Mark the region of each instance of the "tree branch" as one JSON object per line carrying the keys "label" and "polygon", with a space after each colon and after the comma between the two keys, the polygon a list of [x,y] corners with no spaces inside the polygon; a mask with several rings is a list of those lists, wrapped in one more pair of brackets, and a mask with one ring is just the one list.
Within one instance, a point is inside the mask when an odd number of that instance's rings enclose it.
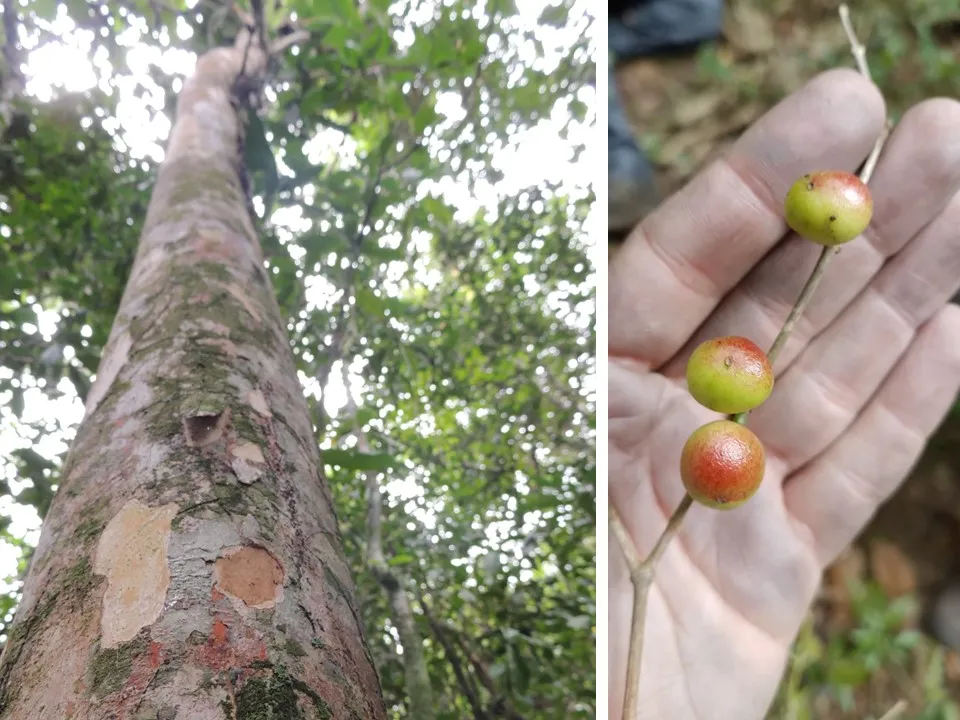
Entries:
{"label": "tree branch", "polygon": [[[619,513],[611,503],[609,508],[611,529],[622,551],[629,570],[634,592],[630,639],[628,652],[626,688],[622,716],[623,720],[635,720],[640,714],[640,676],[648,595],[653,581],[656,566],[693,503],[692,496],[685,494],[679,505],[669,519],[663,532],[647,558],[642,559]],[[824,248],[811,274],[767,354],[771,366],[792,332],[799,318],[808,305],[823,276],[830,259],[840,250],[839,246]],[[839,9],[840,20],[848,39],[852,54],[861,73],[869,80],[870,76],[864,48],[855,35],[846,5],[842,4]],[[861,179],[865,184],[870,180],[890,131],[889,121],[877,139],[871,152],[859,173]],[[749,412],[729,416],[733,422],[745,423]]]}
{"label": "tree branch", "polygon": [[[408,594],[401,577],[388,566],[382,547],[382,497],[376,471],[370,470],[364,472],[367,510],[366,529],[366,546],[367,564],[371,572],[386,593],[392,611],[391,615],[401,640],[407,692],[411,716],[428,720],[435,717],[436,709],[434,704],[433,693],[423,649],[423,641],[417,629]],[[353,420],[353,434],[357,440],[357,449],[364,454],[372,454],[372,449],[367,436],[357,420],[358,406],[353,398],[347,363],[341,362],[342,381],[347,394],[346,415]]]}

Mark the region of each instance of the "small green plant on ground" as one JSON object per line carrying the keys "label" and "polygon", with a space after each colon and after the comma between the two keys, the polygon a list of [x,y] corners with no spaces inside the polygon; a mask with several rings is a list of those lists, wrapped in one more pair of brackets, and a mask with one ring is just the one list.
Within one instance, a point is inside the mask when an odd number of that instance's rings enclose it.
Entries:
{"label": "small green plant on ground", "polygon": [[911,627],[911,618],[916,617],[917,599],[909,594],[892,600],[876,582],[855,582],[850,585],[852,630],[827,636],[818,632],[812,614],[801,629],[775,703],[767,720],[839,720],[882,717],[899,698],[903,700],[906,714],[898,717],[919,720],[960,720],[960,706],[951,698],[946,682],[946,649]]}

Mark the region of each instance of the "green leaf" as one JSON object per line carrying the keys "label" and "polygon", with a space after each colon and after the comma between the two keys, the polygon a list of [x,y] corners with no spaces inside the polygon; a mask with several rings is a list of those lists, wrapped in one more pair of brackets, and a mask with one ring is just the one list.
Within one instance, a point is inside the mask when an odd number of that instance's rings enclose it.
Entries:
{"label": "green leaf", "polygon": [[16,418],[22,417],[25,405],[24,398],[24,394],[22,388],[11,388],[12,398],[10,404],[10,408]]}
{"label": "green leaf", "polygon": [[829,682],[833,685],[850,686],[858,686],[869,679],[870,673],[864,666],[855,660],[846,658],[840,658],[830,665],[828,673]]}
{"label": "green leaf", "polygon": [[385,247],[378,244],[371,244],[363,246],[364,254],[369,258],[383,262],[404,260],[407,256],[404,247],[394,248]]}
{"label": "green leaf", "polygon": [[386,303],[369,288],[360,288],[356,294],[356,299],[358,307],[365,313],[379,317],[384,315],[386,308]]}
{"label": "green leaf", "polygon": [[322,458],[326,464],[339,466],[347,469],[358,470],[385,471],[395,466],[395,456],[388,454],[366,454],[355,451],[336,449],[322,450]]}

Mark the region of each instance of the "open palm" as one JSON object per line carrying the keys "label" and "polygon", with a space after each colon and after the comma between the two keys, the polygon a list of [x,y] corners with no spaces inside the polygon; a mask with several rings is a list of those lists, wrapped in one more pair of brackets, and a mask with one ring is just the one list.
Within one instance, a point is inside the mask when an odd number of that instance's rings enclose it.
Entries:
{"label": "open palm", "polygon": [[[766,446],[766,479],[755,497],[736,510],[720,511],[694,506],[658,566],[649,602],[641,683],[641,717],[647,720],[748,720],[764,717],[784,668],[788,650],[820,580],[822,569],[847,545],[908,472],[960,387],[960,308],[946,304],[960,284],[960,102],[934,98],[908,111],[889,141],[871,184],[876,209],[870,229],[833,258],[822,284],[776,362],[776,388],[768,401],[752,413],[748,423]],[[679,477],[679,451],[694,428],[719,416],[697,405],[684,390],[685,361],[698,342],[721,335],[742,335],[768,348],[816,261],[820,247],[787,234],[780,205],[788,187],[802,173],[822,169],[855,169],[866,157],[882,127],[885,111],[877,88],[851,70],[835,70],[820,75],[770,111],[741,138],[725,158],[713,164],[645,220],[611,262],[609,300],[609,493],[642,556],[649,552],[685,492]],[[632,591],[624,560],[610,534],[610,718],[621,717]]]}

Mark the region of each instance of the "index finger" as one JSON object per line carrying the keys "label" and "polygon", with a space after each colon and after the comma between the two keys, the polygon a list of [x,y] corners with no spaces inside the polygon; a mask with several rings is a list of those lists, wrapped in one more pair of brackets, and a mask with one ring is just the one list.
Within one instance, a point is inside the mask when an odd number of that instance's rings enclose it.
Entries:
{"label": "index finger", "polygon": [[657,368],[677,352],[727,293],[787,232],[781,205],[787,189],[801,174],[820,169],[855,169],[869,153],[886,120],[883,99],[877,87],[854,70],[843,68],[823,72],[767,112],[737,141],[726,156],[710,165],[642,222],[611,261],[609,271],[609,354],[633,358],[648,368]]}

